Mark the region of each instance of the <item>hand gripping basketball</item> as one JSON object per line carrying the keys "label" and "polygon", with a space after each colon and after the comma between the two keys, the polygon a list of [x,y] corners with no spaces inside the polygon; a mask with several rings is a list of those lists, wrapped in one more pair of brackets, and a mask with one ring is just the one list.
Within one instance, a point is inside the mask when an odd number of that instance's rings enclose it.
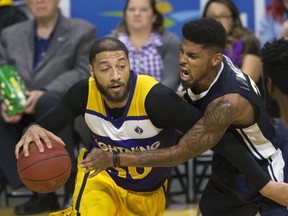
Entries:
{"label": "hand gripping basketball", "polygon": [[29,156],[27,157],[24,156],[23,152],[20,152],[19,158],[17,164],[17,169],[19,176],[22,181],[24,185],[33,191],[41,193],[48,193],[53,192],[61,188],[65,184],[69,177],[71,172],[71,160],[67,151],[63,145],[55,141],[51,141],[53,146],[52,149],[48,149],[44,143],[44,152],[40,153],[36,145],[32,142],[29,146]]}

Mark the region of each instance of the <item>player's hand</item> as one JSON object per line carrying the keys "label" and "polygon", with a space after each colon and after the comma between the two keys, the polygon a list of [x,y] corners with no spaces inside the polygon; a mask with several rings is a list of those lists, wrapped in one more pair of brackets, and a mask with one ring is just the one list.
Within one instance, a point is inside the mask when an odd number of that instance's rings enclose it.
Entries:
{"label": "player's hand", "polygon": [[288,184],[283,182],[279,182],[269,181],[259,192],[264,196],[276,202],[281,205],[286,206],[288,206]]}
{"label": "player's hand", "polygon": [[8,124],[15,124],[19,122],[20,122],[20,121],[22,118],[23,114],[21,113],[22,114],[17,114],[10,116],[9,117],[6,113],[7,107],[3,102],[1,105],[1,114],[4,121]]}
{"label": "player's hand", "polygon": [[31,143],[35,143],[39,151],[40,152],[44,152],[43,142],[44,143],[45,143],[48,149],[52,149],[52,145],[51,140],[54,140],[64,145],[65,147],[65,143],[57,136],[51,132],[43,128],[36,124],[32,124],[34,125],[29,126],[18,143],[16,144],[15,153],[17,159],[18,159],[21,148],[23,152],[25,157],[29,156],[29,144]]}
{"label": "player's hand", "polygon": [[45,92],[41,90],[33,90],[35,91],[31,91],[27,93],[27,97],[28,97],[24,106],[24,112],[28,114],[35,114],[35,107],[39,99]]}
{"label": "player's hand", "polygon": [[93,148],[84,160],[80,161],[81,167],[84,168],[85,168],[85,173],[87,173],[91,172],[92,174],[89,175],[89,178],[91,178],[95,176],[103,170],[104,170],[109,167],[112,167],[113,165],[113,153],[111,152],[107,152],[97,148]]}

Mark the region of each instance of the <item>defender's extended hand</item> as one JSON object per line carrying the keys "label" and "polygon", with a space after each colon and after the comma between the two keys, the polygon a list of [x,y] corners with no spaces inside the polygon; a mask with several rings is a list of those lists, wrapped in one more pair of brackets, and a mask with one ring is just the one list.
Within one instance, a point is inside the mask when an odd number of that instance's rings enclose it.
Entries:
{"label": "defender's extended hand", "polygon": [[113,165],[113,153],[111,152],[106,152],[102,150],[97,148],[93,148],[84,160],[80,161],[81,166],[82,168],[86,168],[84,173],[88,173],[93,171],[93,173],[89,175],[89,178],[91,178],[95,176],[103,170],[104,170],[109,167],[112,167]]}
{"label": "defender's extended hand", "polygon": [[269,181],[259,192],[264,196],[276,202],[281,205],[286,206],[288,206],[288,184],[284,182],[279,182]]}

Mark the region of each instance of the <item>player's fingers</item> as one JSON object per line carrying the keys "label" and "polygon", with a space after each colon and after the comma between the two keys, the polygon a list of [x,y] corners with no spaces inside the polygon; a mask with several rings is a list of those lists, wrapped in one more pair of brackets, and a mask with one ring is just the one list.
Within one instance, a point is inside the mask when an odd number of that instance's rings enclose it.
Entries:
{"label": "player's fingers", "polygon": [[46,129],[46,133],[50,139],[50,140],[54,140],[58,143],[63,144],[61,145],[65,146],[65,144],[63,140],[59,137],[57,136],[53,133],[47,130]]}
{"label": "player's fingers", "polygon": [[81,168],[85,168],[87,169],[94,166],[93,165],[90,161],[85,160],[87,159],[87,158],[84,160],[80,161]]}
{"label": "player's fingers", "polygon": [[[41,137],[37,136],[33,138],[34,139],[30,141],[28,145],[25,143],[23,147],[24,154],[24,156],[26,151],[27,151],[29,155],[29,146],[31,143],[35,143],[35,144],[37,147],[39,151],[39,152],[43,153],[44,151],[43,140],[42,142],[43,138],[44,137],[39,138]],[[47,142],[52,142],[49,140],[47,141],[46,139]]]}
{"label": "player's fingers", "polygon": [[94,170],[94,168],[92,167],[87,167],[86,169],[85,167],[84,173],[86,174]]}
{"label": "player's fingers", "polygon": [[85,167],[89,166],[93,166],[92,162],[94,161],[94,160],[91,154],[89,153],[86,157],[85,159],[84,159],[80,162],[81,164],[87,166]]}
{"label": "player's fingers", "polygon": [[94,171],[96,172],[94,172],[88,176],[88,178],[92,178],[98,174],[98,172]]}
{"label": "player's fingers", "polygon": [[[43,143],[48,147],[46,148],[50,149],[52,148],[52,144],[50,138],[49,137],[45,135],[46,136],[42,136],[40,140],[41,146],[43,147],[43,152],[44,151],[44,148],[42,144]],[[42,148],[39,148],[38,148],[41,153],[42,151],[40,151],[40,149],[42,150]]]}
{"label": "player's fingers", "polygon": [[17,160],[18,160],[20,151],[20,147],[21,148],[23,143],[21,139],[16,145],[15,150],[15,155]]}
{"label": "player's fingers", "polygon": [[25,157],[28,157],[29,155],[29,149],[28,151],[29,147],[29,143],[28,145],[24,143],[23,146],[22,150],[24,154]]}

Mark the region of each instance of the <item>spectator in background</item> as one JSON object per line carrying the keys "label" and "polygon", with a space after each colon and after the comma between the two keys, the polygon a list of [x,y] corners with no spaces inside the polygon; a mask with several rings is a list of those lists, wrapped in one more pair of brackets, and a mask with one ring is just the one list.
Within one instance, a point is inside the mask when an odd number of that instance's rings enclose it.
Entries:
{"label": "spectator in background", "polygon": [[274,39],[277,39],[283,37],[288,37],[288,19],[287,21],[288,15],[288,0],[272,0],[270,4],[267,6],[265,15],[263,17],[260,21],[260,23],[259,30],[257,34],[259,38],[261,45],[262,48],[266,42],[270,42]]}
{"label": "spectator in background", "polygon": [[209,0],[206,5],[203,12],[203,17],[209,17],[214,18],[220,22],[224,27],[226,31],[227,35],[227,42],[224,54],[230,58],[234,64],[253,79],[255,83],[257,83],[260,88],[262,87],[261,78],[262,68],[260,54],[260,49],[259,42],[253,33],[247,28],[243,27],[238,10],[234,3],[230,0]]}
{"label": "spectator in background", "polygon": [[[45,113],[60,100],[68,88],[81,79],[89,77],[89,73],[86,68],[89,63],[88,59],[90,48],[96,39],[96,30],[95,26],[85,21],[78,19],[66,18],[62,16],[58,8],[59,0],[28,0],[27,4],[35,20],[26,21],[6,28],[2,31],[0,43],[0,65],[5,64],[9,64],[15,66],[29,91],[27,96],[27,100],[24,112],[10,117],[6,115],[5,111],[7,108],[4,103],[0,104],[1,108],[0,125],[1,148],[0,153],[0,168],[8,182],[14,188],[20,187],[22,183],[17,173],[16,163],[17,163],[14,153],[15,146],[22,134],[23,129],[31,122],[36,120]],[[29,215],[45,211],[58,209],[59,205],[55,194],[41,194],[35,193],[28,202],[15,208],[16,214]],[[74,153],[74,134],[71,126],[62,131],[60,135],[66,144],[71,157],[73,167],[71,176],[65,186],[65,196],[64,207],[69,204],[69,199],[73,193],[76,174],[76,165]]]}
{"label": "spectator in background", "polygon": [[23,21],[28,19],[24,12],[17,8],[18,7],[13,6],[13,1],[11,0],[0,0],[0,34],[2,30],[2,29],[13,24]]}
{"label": "spectator in background", "polygon": [[112,35],[120,40],[128,47],[131,69],[140,74],[147,74],[152,76],[158,80],[158,81],[176,91],[180,83],[179,73],[178,75],[179,67],[179,61],[178,61],[180,41],[178,37],[174,34],[165,30],[164,27],[164,16],[156,9],[156,0],[127,0],[124,9],[123,19],[115,30]]}
{"label": "spectator in background", "polygon": [[283,134],[288,135],[288,115],[287,111],[288,107],[288,49],[288,40],[283,38],[278,40],[274,39],[273,41],[266,43],[262,49],[262,53],[263,71],[264,84],[266,96],[269,100],[266,100],[269,105],[271,99],[275,102],[278,114],[275,119],[275,122],[278,126]]}

